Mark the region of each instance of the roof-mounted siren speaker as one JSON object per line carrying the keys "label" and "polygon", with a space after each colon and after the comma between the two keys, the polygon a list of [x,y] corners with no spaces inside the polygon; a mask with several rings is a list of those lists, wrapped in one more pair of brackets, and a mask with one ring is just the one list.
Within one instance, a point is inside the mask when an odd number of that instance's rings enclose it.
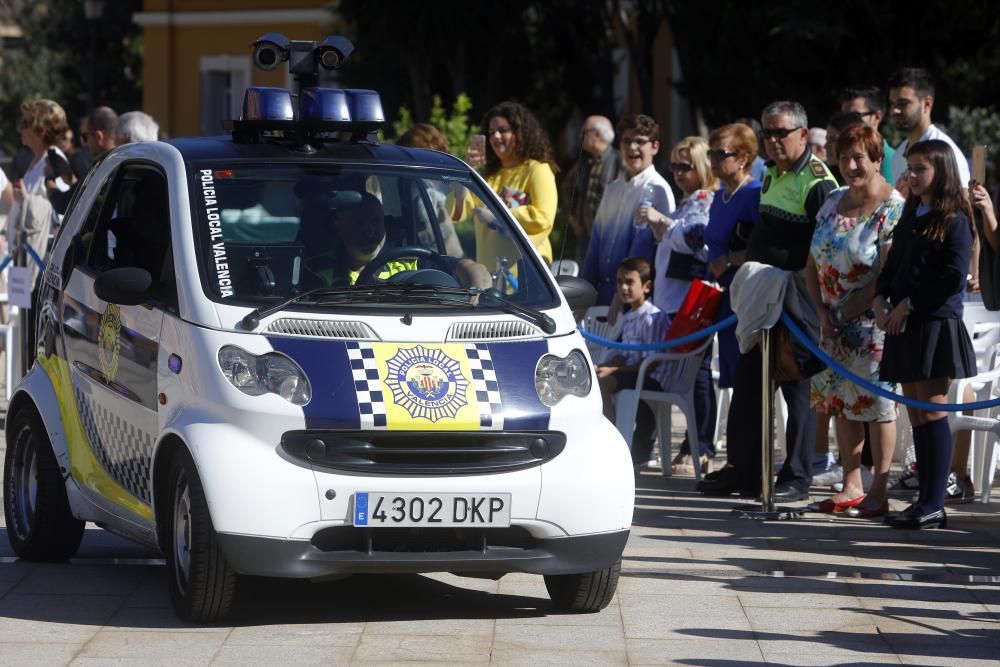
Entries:
{"label": "roof-mounted siren speaker", "polygon": [[364,125],[374,129],[382,125],[385,121],[382,104],[379,93],[373,90],[353,89],[345,89],[352,121],[355,125]]}
{"label": "roof-mounted siren speaker", "polygon": [[307,121],[333,122],[340,123],[349,123],[352,119],[351,113],[348,101],[347,90],[310,87],[302,90],[300,97],[300,120]]}
{"label": "roof-mounted siren speaker", "polygon": [[248,87],[244,95],[242,121],[272,121],[276,120],[287,121],[294,120],[294,109],[289,91],[283,88],[267,87]]}

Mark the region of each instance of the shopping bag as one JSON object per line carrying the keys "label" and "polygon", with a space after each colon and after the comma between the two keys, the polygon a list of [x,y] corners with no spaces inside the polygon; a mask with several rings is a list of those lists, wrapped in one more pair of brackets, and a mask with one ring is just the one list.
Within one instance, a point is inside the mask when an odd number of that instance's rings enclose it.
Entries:
{"label": "shopping bag", "polygon": [[[679,338],[696,332],[711,326],[715,321],[721,305],[723,294],[722,290],[705,281],[699,280],[693,280],[680,308],[674,317],[666,334],[666,340]],[[674,351],[683,352],[695,349],[705,341],[698,340],[672,348]]]}

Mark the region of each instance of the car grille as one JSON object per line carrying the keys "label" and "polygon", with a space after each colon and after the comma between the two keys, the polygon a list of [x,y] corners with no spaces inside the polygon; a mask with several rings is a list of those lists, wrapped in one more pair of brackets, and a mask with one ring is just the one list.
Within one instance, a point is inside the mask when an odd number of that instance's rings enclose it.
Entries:
{"label": "car grille", "polygon": [[350,321],[335,321],[289,318],[282,318],[274,321],[268,325],[266,332],[290,335],[364,341],[378,341],[378,337],[368,325],[362,322]]}
{"label": "car grille", "polygon": [[524,527],[492,528],[385,528],[371,529],[348,526],[321,529],[312,538],[312,545],[323,552],[340,551],[355,551],[365,553],[432,553],[476,551],[484,553],[499,549],[533,549],[536,541]]}
{"label": "car grille", "polygon": [[509,432],[441,432],[304,430],[287,432],[282,436],[281,447],[290,456],[316,466],[348,471],[369,473],[419,475],[475,474],[504,472],[532,467],[554,458],[565,448],[566,434],[549,431]]}
{"label": "car grille", "polygon": [[522,320],[503,320],[499,321],[484,321],[456,322],[450,326],[446,337],[446,341],[484,341],[538,338],[542,337],[542,332],[534,326]]}

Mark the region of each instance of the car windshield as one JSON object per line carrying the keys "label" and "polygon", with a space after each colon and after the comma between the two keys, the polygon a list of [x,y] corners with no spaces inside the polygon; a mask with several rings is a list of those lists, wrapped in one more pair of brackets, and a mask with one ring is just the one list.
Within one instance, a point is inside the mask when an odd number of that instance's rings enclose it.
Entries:
{"label": "car windshield", "polygon": [[[538,261],[527,252],[524,241],[512,233],[512,220],[475,181],[459,172],[421,168],[372,165],[301,164],[248,162],[219,164],[209,162],[192,164],[192,206],[202,282],[208,297],[218,302],[264,307],[319,288],[375,289],[384,284],[421,285],[495,290],[521,306],[546,307],[555,303],[554,295]],[[334,308],[348,303],[387,308],[397,305],[341,299]],[[311,306],[329,308],[330,304],[316,300]],[[310,298],[299,300],[309,308]]]}

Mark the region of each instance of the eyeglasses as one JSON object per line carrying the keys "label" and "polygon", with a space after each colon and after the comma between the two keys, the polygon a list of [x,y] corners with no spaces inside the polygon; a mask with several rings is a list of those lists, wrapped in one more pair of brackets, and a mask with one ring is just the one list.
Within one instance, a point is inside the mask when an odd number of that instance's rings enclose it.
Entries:
{"label": "eyeglasses", "polygon": [[670,168],[671,172],[678,173],[685,173],[694,170],[694,165],[689,163],[671,163]]}
{"label": "eyeglasses", "polygon": [[805,128],[799,127],[793,128],[764,128],[761,132],[764,138],[784,139],[792,133]]}
{"label": "eyeglasses", "polygon": [[641,137],[636,137],[630,139],[622,138],[620,142],[622,146],[629,147],[635,145],[641,148],[646,145],[653,142],[650,139]]}
{"label": "eyeglasses", "polygon": [[737,155],[737,153],[721,149],[712,149],[706,152],[709,158],[721,161],[726,159]]}

